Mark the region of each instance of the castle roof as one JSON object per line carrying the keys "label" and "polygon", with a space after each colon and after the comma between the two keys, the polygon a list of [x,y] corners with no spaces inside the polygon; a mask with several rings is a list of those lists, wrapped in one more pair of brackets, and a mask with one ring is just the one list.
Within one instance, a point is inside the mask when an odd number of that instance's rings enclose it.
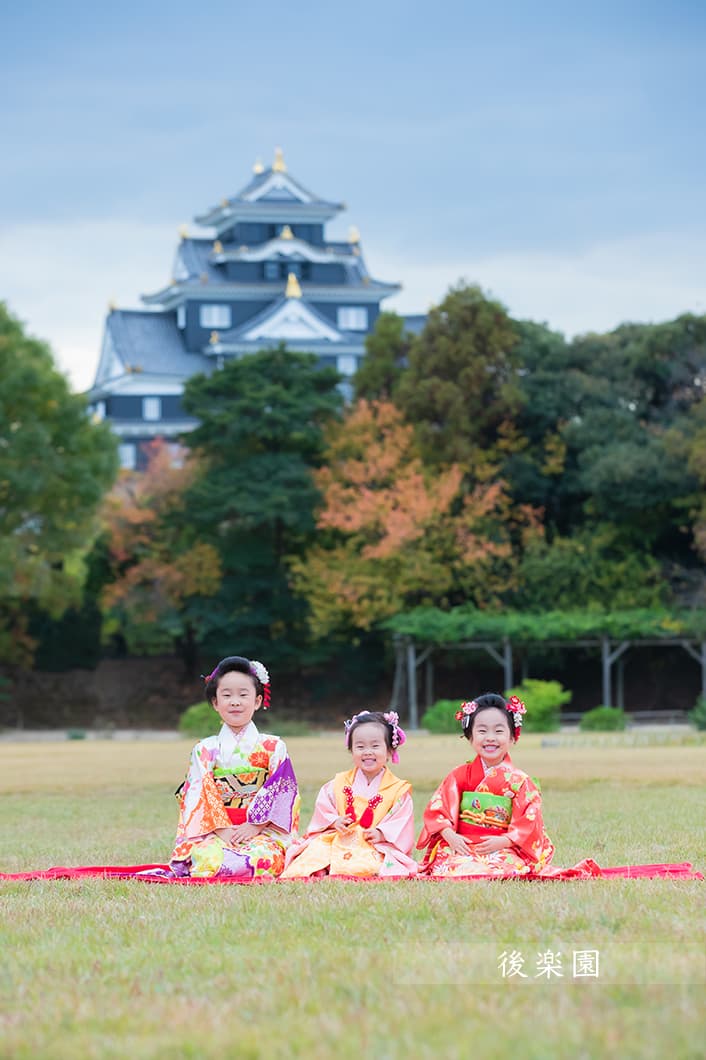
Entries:
{"label": "castle roof", "polygon": [[107,316],[103,346],[94,384],[90,396],[95,397],[98,390],[108,383],[113,384],[121,378],[138,374],[143,376],[186,379],[200,372],[210,372],[213,367],[211,360],[200,353],[190,353],[186,351],[173,314],[144,310],[113,309]]}
{"label": "castle roof", "polygon": [[303,220],[323,223],[345,208],[344,204],[324,200],[306,188],[289,174],[280,149],[276,149],[274,163],[268,169],[256,162],[252,179],[234,196],[223,199],[219,205],[211,207],[195,218],[198,224],[214,227],[219,232],[231,226],[238,221],[275,221],[281,217],[290,220]]}

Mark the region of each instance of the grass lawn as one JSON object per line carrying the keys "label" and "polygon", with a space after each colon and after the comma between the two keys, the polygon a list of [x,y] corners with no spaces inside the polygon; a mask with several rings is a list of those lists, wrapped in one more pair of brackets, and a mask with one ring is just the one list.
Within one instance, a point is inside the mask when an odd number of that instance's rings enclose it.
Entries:
{"label": "grass lawn", "polygon": [[[705,965],[704,882],[660,879],[559,882],[413,882],[362,884],[331,881],[243,886],[176,887],[90,879],[58,882],[0,883],[0,1056],[16,1058],[288,1057],[461,1058],[471,1057],[590,1058],[606,1056],[692,1058],[703,1057]],[[9,872],[60,865],[165,861],[169,854],[178,812],[172,793],[184,775],[190,742],[124,742],[0,743],[0,869]],[[546,826],[557,847],[556,864],[568,865],[588,855],[604,865],[690,860],[704,873],[706,744],[630,746],[621,741],[544,747],[540,737],[526,734],[514,754],[515,763],[542,780]],[[418,815],[439,779],[466,756],[467,745],[455,736],[411,736],[396,772],[413,781]],[[287,739],[302,791],[305,824],[320,785],[349,763],[340,734]]]}

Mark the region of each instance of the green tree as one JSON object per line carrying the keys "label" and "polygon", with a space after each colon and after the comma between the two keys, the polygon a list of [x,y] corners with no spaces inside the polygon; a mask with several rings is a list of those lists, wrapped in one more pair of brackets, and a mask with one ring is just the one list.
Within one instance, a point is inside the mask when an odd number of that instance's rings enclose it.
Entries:
{"label": "green tree", "polygon": [[342,404],[336,371],[320,367],[313,355],[291,353],[282,346],[228,362],[221,371],[189,380],[184,393],[184,407],[201,422],[184,440],[201,459],[202,472],[187,492],[186,515],[203,541],[212,543],[220,554],[223,577],[220,591],[204,604],[208,613],[203,616],[204,650],[216,655],[237,651],[265,658],[283,669],[296,661],[307,644],[306,605],[292,590],[290,572],[292,559],[303,554],[315,534],[315,510],[320,498],[311,471],[320,465],[324,448],[323,429],[338,413]]}
{"label": "green tree", "polygon": [[633,543],[622,540],[614,527],[609,524],[601,524],[566,538],[558,536],[550,543],[538,537],[529,542],[519,569],[519,588],[511,596],[510,606],[533,612],[543,612],[553,610],[571,611],[582,609],[628,610],[634,608],[658,608],[664,604],[666,588],[659,562],[646,551],[636,550]]}
{"label": "green tree", "polygon": [[101,590],[105,635],[125,645],[127,650],[140,655],[172,651],[182,660],[189,676],[194,676],[197,669],[197,645],[205,599],[218,590],[221,576],[219,555],[213,545],[199,539],[184,510],[186,492],[198,473],[198,461],[172,453],[172,447],[156,439],[148,446],[148,464],[144,471],[123,471],[103,504],[104,539],[99,543],[106,550],[110,573]]}
{"label": "green tree", "polygon": [[409,365],[400,378],[393,398],[409,423],[416,425],[425,463],[441,465],[458,464],[473,469],[476,477],[482,476],[482,469],[497,462],[497,451],[508,444],[503,432],[519,407],[518,364],[515,353],[518,337],[514,324],[501,304],[490,299],[476,286],[460,285],[451,289],[441,304],[431,310],[422,333],[414,340],[409,355]]}
{"label": "green tree", "polygon": [[97,532],[96,512],[117,471],[117,444],[107,425],[90,422],[84,397],[71,393],[64,377],[56,369],[48,346],[26,335],[20,323],[0,303],[0,661],[22,666],[31,664],[35,643],[28,630],[29,615],[38,609],[57,619],[71,606],[79,606],[85,571],[84,558]]}
{"label": "green tree", "polygon": [[366,355],[354,379],[355,399],[382,400],[391,399],[407,363],[413,336],[405,330],[403,318],[392,312],[382,312],[378,318],[374,329],[365,339]]}

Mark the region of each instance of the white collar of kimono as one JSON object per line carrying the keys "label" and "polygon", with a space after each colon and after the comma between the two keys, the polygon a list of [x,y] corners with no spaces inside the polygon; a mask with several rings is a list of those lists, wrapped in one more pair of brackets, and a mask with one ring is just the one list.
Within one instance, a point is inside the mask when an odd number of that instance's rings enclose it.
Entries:
{"label": "white collar of kimono", "polygon": [[219,732],[218,739],[220,753],[225,758],[232,757],[236,750],[247,755],[254,750],[259,740],[259,731],[252,721],[238,733],[234,733],[228,725],[224,724]]}

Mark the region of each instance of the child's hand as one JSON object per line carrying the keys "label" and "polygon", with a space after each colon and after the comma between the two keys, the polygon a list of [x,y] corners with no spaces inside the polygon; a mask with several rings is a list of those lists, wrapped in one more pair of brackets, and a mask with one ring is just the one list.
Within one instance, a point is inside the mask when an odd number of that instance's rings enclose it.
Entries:
{"label": "child's hand", "polygon": [[352,819],[346,815],[338,817],[334,820],[333,825],[334,829],[340,834],[346,831],[353,823]]}
{"label": "child's hand", "polygon": [[484,855],[489,854],[504,849],[509,848],[512,844],[507,836],[490,836],[474,845],[474,852]]}
{"label": "child's hand", "polygon": [[379,828],[372,828],[364,831],[363,834],[365,840],[372,844],[384,842],[384,837]]}
{"label": "child's hand", "polygon": [[247,822],[233,826],[231,833],[231,841],[238,843],[244,842],[256,835],[261,831],[262,826]]}
{"label": "child's hand", "polygon": [[471,852],[471,845],[468,840],[454,831],[450,828],[446,828],[442,830],[441,835],[453,852],[460,855],[469,855]]}

